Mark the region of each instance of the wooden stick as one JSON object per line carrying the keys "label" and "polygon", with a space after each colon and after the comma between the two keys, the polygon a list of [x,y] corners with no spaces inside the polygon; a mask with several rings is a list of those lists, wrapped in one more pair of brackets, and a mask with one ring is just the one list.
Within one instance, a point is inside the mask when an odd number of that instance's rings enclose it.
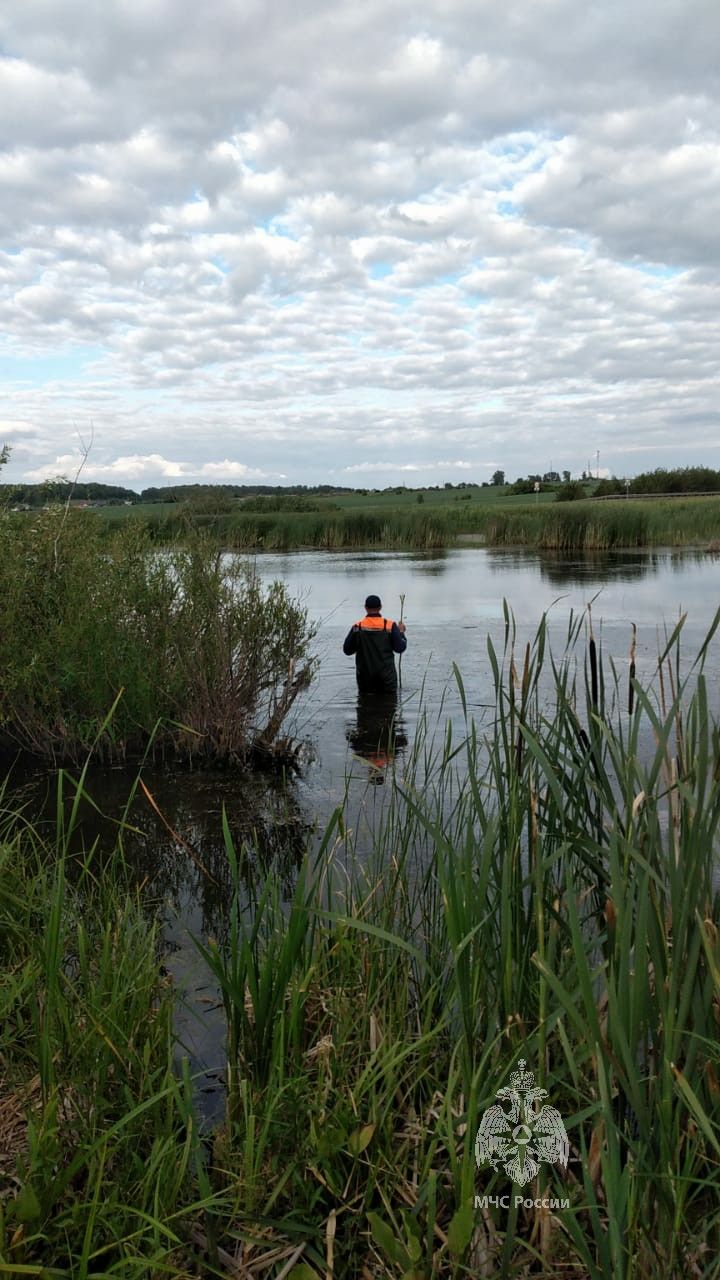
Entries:
{"label": "wooden stick", "polygon": [[[399,598],[401,606],[399,623],[403,622],[404,607],[405,599],[405,593],[401,593]],[[399,656],[399,687],[402,688],[402,652]]]}

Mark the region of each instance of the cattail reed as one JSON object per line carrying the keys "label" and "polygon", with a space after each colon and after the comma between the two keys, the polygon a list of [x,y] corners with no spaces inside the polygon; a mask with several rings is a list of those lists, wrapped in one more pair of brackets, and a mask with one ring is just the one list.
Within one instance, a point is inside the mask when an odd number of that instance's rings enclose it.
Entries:
{"label": "cattail reed", "polygon": [[628,714],[632,716],[634,705],[634,684],[636,668],[636,645],[637,629],[636,624],[632,623],[632,635],[630,653],[630,658],[628,688]]}
{"label": "cattail reed", "polygon": [[596,712],[598,705],[598,668],[596,647],[592,625],[591,605],[588,605],[589,639],[589,654],[591,685],[591,699],[593,708]]}

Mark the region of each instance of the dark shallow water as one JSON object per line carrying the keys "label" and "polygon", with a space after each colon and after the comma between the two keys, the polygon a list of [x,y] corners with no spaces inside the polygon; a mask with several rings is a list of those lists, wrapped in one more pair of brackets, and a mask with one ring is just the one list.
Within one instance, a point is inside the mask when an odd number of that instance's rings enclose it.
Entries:
{"label": "dark shallow water", "polygon": [[[488,637],[502,654],[505,632],[504,597],[517,623],[517,658],[547,611],[550,643],[557,656],[564,648],[571,611],[578,615],[592,599],[593,624],[605,656],[626,672],[632,622],[637,625],[637,676],[650,680],[665,638],[686,611],[682,645],[688,662],[697,654],[720,602],[720,559],[705,554],[662,551],[563,556],[514,550],[492,551],[474,547],[429,553],[324,553],[260,554],[252,562],[263,581],[283,580],[292,595],[302,600],[318,630],[314,646],[319,659],[317,680],[294,710],[295,732],[307,741],[304,770],[298,779],[250,778],[222,772],[175,773],[146,768],[142,777],[165,818],[162,822],[139,791],[127,816],[138,833],[127,837],[126,849],[138,881],[145,884],[163,921],[167,948],[166,966],[186,998],[177,1027],[197,1078],[207,1121],[221,1117],[224,1026],[215,991],[191,938],[222,937],[230,890],[222,827],[223,807],[237,848],[259,846],[252,857],[280,869],[289,890],[306,841],[343,802],[349,823],[369,838],[384,805],[387,769],[403,774],[424,712],[429,723],[450,721],[461,737],[464,725],[460,695],[452,670],[454,662],[461,671],[469,710],[481,725],[494,705]],[[402,593],[409,646],[402,663],[402,687],[394,735],[384,753],[376,751],[382,717],[357,702],[353,661],[342,654],[342,641],[370,591],[382,596],[385,616],[399,618]],[[121,814],[135,776],[123,769],[93,771],[88,788],[106,815]],[[83,838],[110,840],[113,828],[86,807],[83,814]],[[719,689],[720,645],[715,637],[706,664],[710,690]],[[33,782],[33,809],[44,783]],[[579,644],[576,657],[581,670],[585,645]]]}

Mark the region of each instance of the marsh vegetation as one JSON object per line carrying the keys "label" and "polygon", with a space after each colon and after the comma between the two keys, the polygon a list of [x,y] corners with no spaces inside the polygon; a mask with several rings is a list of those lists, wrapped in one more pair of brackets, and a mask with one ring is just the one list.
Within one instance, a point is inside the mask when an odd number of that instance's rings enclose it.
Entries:
{"label": "marsh vegetation", "polygon": [[[395,505],[386,498],[368,498],[345,505],[341,499],[313,512],[288,509],[277,503],[277,510],[251,511],[241,507],[221,513],[176,508],[148,510],[147,525],[151,537],[160,544],[182,542],[192,530],[202,529],[223,548],[246,550],[288,550],[304,548],[335,550],[352,548],[425,549],[453,546],[467,534],[481,538],[489,546],[516,546],[560,550],[599,550],[659,546],[707,546],[720,539],[720,497],[690,497],[649,502],[637,500],[556,503],[552,493],[538,495],[543,501],[525,497],[502,500],[490,490],[477,490],[453,497],[426,492],[419,507],[415,495],[395,496]],[[139,518],[140,507],[131,517]]]}
{"label": "marsh vegetation", "polygon": [[224,561],[216,547],[196,531],[189,531],[182,544],[159,552],[152,544],[145,526],[128,520],[107,536],[93,514],[54,507],[31,518],[0,518],[0,596],[3,602],[3,624],[0,630],[0,752],[7,758],[19,752],[53,763],[82,761],[92,746],[96,758],[112,761],[138,759],[147,751],[177,760],[240,763],[252,758],[291,760],[295,745],[285,735],[286,714],[313,674],[309,649],[312,633],[305,610],[278,584],[264,588],[243,560]]}
{"label": "marsh vegetation", "polygon": [[[296,1277],[585,1277],[619,1280],[715,1275],[720,1241],[720,963],[718,882],[720,731],[704,667],[712,635],[689,663],[680,652],[681,628],[669,638],[652,680],[610,667],[580,617],[571,622],[564,652],[551,653],[544,622],[528,647],[517,645],[508,613],[503,651],[488,647],[496,705],[482,728],[467,713],[462,733],[421,725],[403,772],[393,779],[369,857],[341,806],[300,861],[294,884],[251,859],[225,823],[228,905],[225,929],[196,942],[216,980],[226,1024],[227,1106],[224,1125],[202,1138],[187,1071],[173,1069],[172,1002],[147,901],[129,889],[120,847],[100,878],[94,849],[70,855],[74,804],[52,848],[41,848],[21,817],[8,813],[3,824],[0,900],[4,954],[0,1043],[4,1164],[0,1256],[5,1273],[67,1276],[254,1275],[259,1267]],[[505,1195],[511,1187],[504,1173],[475,1167],[474,1144],[480,1117],[523,1057],[564,1118],[572,1152],[567,1170],[543,1164],[528,1193],[570,1201],[567,1209],[474,1208],[475,1194]]]}

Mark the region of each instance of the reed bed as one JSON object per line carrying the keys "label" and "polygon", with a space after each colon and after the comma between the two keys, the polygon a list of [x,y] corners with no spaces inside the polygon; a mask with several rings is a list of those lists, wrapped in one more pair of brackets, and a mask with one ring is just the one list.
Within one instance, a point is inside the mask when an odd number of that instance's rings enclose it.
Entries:
{"label": "reed bed", "polygon": [[224,515],[188,515],[182,512],[151,520],[149,526],[153,538],[160,542],[182,542],[189,530],[201,528],[224,547],[240,550],[288,550],[302,548],[334,549],[380,546],[391,548],[432,548],[452,545],[458,524],[456,514],[443,508],[429,513],[360,511],[244,513],[240,512]]}
{"label": "reed bed", "polygon": [[61,774],[58,780],[58,833],[56,842],[44,844],[24,818],[3,801],[0,852],[0,1275],[51,1277],[139,1277],[198,1274],[183,1269],[185,1221],[202,1222],[203,1151],[194,1119],[189,1082],[175,1074],[172,1028],[174,995],[161,973],[158,928],[125,877],[117,854],[113,869],[96,865],[96,850],[90,849],[80,858],[68,854],[82,788]]}
{"label": "reed bed", "polygon": [[526,545],[540,549],[571,551],[588,549],[603,550],[649,546],[706,546],[720,539],[720,500],[714,497],[667,501],[578,502],[558,505],[544,502],[504,508],[489,502],[466,502],[435,504],[430,500],[420,512],[399,504],[395,511],[353,508],[343,511],[201,514],[179,510],[149,518],[147,525],[155,542],[182,542],[191,530],[203,529],[214,541],[227,548],[279,550],[310,548],[334,550],[378,546],[394,549],[429,549],[456,545],[459,534],[479,534],[492,546]]}
{"label": "reed bed", "polygon": [[[225,823],[229,892],[227,930],[196,946],[213,974],[227,1019],[227,1121],[215,1135],[206,1164],[196,1161],[191,1141],[182,1167],[188,1181],[166,1182],[166,1165],[131,1162],[146,1198],[154,1178],[161,1179],[150,1225],[138,1222],[132,1248],[153,1250],[145,1273],[256,1275],[263,1259],[277,1259],[275,1273],[293,1277],[715,1277],[720,1256],[720,729],[715,696],[704,670],[720,616],[692,664],[681,653],[682,626],[668,640],[653,680],[608,667],[587,617],[570,617],[565,651],[552,654],[543,622],[532,642],[520,648],[507,610],[504,651],[489,650],[496,705],[483,726],[468,718],[459,738],[443,726],[417,734],[411,755],[387,790],[369,852],[348,799],[304,858],[289,897],[279,873],[256,871],[246,848],[237,848]],[[477,1168],[473,1149],[481,1116],[522,1059],[562,1114],[570,1142],[569,1166],[543,1164],[514,1206],[515,1188],[503,1169]],[[32,1184],[41,1211],[22,1240],[28,1265],[43,1263],[58,1215],[73,1252],[88,1263],[57,1274],[95,1275],[113,1207],[105,1207],[108,1183],[124,1174],[117,1160],[104,1160],[93,1204],[103,1204],[100,1230],[42,1199],[52,1162],[34,1168]],[[43,889],[34,902],[37,970],[52,975],[39,1008],[56,1015],[74,970],[70,957],[95,953],[69,943],[58,909],[43,913]],[[15,1064],[15,1077],[45,1072],[51,1089],[59,1087],[55,1039],[20,1012],[29,1001],[29,976],[3,1026],[19,1026],[1,1060]],[[164,1151],[193,1129],[186,1088],[172,1090],[164,1066],[151,1085],[167,1102]],[[81,1026],[105,1031],[94,1056],[115,1062],[98,1002]],[[21,935],[27,928],[27,893],[11,892],[6,914]],[[110,1134],[123,1132],[121,1117],[138,1107],[137,1087],[118,1094]],[[138,1031],[122,1059],[156,1061]],[[0,1260],[7,1267],[11,1237],[0,1235]],[[116,982],[143,985],[123,967]],[[125,1205],[128,1192],[110,1194],[108,1205]]]}
{"label": "reed bed", "polygon": [[[282,1239],[285,1215],[318,1224],[309,1262],[320,1276],[330,1247],[340,1275],[630,1277],[716,1275],[720,1227],[720,980],[717,885],[720,739],[700,656],[688,677],[682,676],[678,633],[671,640],[652,689],[606,669],[592,633],[580,673],[573,658],[584,621],[571,622],[568,651],[557,660],[547,650],[544,626],[522,654],[515,655],[509,615],[505,654],[488,653],[495,675],[496,715],[484,734],[469,722],[464,740],[431,747],[422,738],[376,834],[370,862],[355,856],[355,835],[340,812],[310,875],[306,868],[289,909],[266,880],[251,912],[234,896],[228,949],[204,950],[223,994],[229,1029],[229,1105],[223,1152],[233,1180],[248,1175],[246,1216],[274,1217]],[[481,1115],[520,1058],[528,1062],[565,1117],[572,1153],[567,1172],[542,1166],[529,1197],[568,1202],[565,1209],[475,1209],[475,1194],[500,1195],[513,1191],[506,1176],[476,1168],[472,1150]]]}
{"label": "reed bed", "polygon": [[484,528],[488,545],[499,546],[522,545],[558,551],[603,550],[649,546],[707,546],[720,538],[720,502],[714,498],[644,503],[630,500],[610,503],[579,502],[559,507],[538,506],[521,509],[488,513]]}

